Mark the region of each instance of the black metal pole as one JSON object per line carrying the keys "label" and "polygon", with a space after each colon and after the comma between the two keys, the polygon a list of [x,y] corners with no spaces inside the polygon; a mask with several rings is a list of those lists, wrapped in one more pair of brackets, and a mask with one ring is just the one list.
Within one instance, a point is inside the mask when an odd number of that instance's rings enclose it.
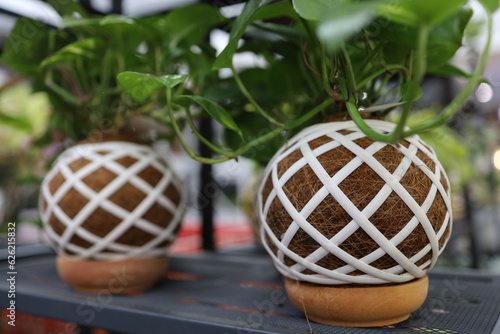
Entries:
{"label": "black metal pole", "polygon": [[114,14],[123,14],[123,11],[122,0],[112,0],[112,8],[111,12]]}
{"label": "black metal pole", "polygon": [[[216,192],[213,191],[213,187],[217,187],[212,174],[212,165],[202,163],[200,171],[200,187],[198,195],[198,203],[202,219],[202,250],[211,251],[215,250],[214,233],[214,199]],[[201,119],[199,126],[199,131],[207,140],[212,140],[213,136],[213,128],[211,119]],[[200,141],[199,146],[200,155],[204,157],[211,157],[212,153],[210,149]]]}
{"label": "black metal pole", "polygon": [[480,246],[478,242],[478,236],[475,222],[474,217],[474,212],[473,203],[471,199],[470,194],[469,186],[465,185],[463,188],[463,196],[465,207],[465,222],[466,222],[469,235],[470,246],[471,260],[471,268],[479,269],[481,264],[481,251]]}
{"label": "black metal pole", "polygon": [[80,0],[80,3],[84,9],[91,13],[93,13],[94,12],[92,8],[91,1],[89,0]]}

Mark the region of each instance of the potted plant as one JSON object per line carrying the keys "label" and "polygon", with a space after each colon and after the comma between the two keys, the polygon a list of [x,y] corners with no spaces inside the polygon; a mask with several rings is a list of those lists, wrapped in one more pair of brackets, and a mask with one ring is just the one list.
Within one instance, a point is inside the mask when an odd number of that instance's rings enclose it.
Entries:
{"label": "potted plant", "polygon": [[[203,48],[204,28],[201,33],[193,28],[196,24],[190,21],[183,26],[188,30],[181,31],[174,29],[189,17],[198,16],[197,27],[211,26],[220,22],[222,18],[216,15],[202,15],[214,10],[208,5],[195,5],[185,8],[180,8],[165,15],[135,19],[114,15],[91,17],[75,3],[71,1],[62,6],[55,0],[53,4],[62,16],[61,26],[55,30],[29,18],[20,18],[10,34],[1,59],[14,70],[31,79],[34,89],[48,93],[52,108],[48,136],[62,135],[64,141],[73,143],[55,161],[41,184],[39,209],[46,232],[57,253],[57,268],[61,277],[78,291],[95,292],[104,289],[112,293],[122,293],[139,291],[150,287],[162,276],[167,264],[167,252],[179,229],[185,206],[182,184],[168,164],[168,159],[153,149],[150,134],[153,130],[168,138],[172,136],[167,129],[145,122],[145,118],[155,120],[162,117],[161,94],[143,97],[143,90],[158,82],[144,78],[134,82],[133,97],[140,102],[133,102],[123,94],[115,76],[125,70],[149,71],[173,86],[183,80],[184,76],[167,74],[178,72],[180,67],[187,67],[194,76],[203,73],[203,64],[194,61],[196,55],[189,49],[194,43]],[[130,280],[117,286],[115,276],[124,272]],[[25,36],[27,31],[35,31],[31,36]]]}
{"label": "potted plant", "polygon": [[[285,287],[291,302],[313,320],[329,324],[348,326],[381,326],[403,321],[422,304],[426,297],[428,284],[426,273],[434,266],[450,235],[452,224],[449,181],[431,147],[420,139],[418,134],[446,123],[458,110],[482,79],[491,41],[492,14],[498,7],[498,1],[479,0],[486,13],[487,41],[473,72],[469,74],[449,63],[462,44],[464,30],[472,14],[463,1],[314,1],[296,0],[280,2],[249,0],[238,17],[231,21],[229,43],[213,63],[213,69],[231,68],[232,78],[210,77],[218,84],[188,93],[175,94],[169,84],[162,85],[166,93],[166,108],[172,127],[190,156],[204,163],[215,163],[245,155],[267,165],[258,191],[257,202],[262,242],[277,268],[286,278]],[[467,81],[456,97],[431,117],[408,128],[408,120],[421,93],[422,80],[429,74],[464,77]],[[193,103],[200,117],[210,116],[226,128],[225,142],[211,143],[199,133],[193,120]],[[182,113],[194,134],[217,154],[213,159],[200,157],[187,143],[176,121]],[[266,67],[237,71],[232,61],[236,51],[250,51],[266,59]],[[398,115],[396,123],[382,120],[390,113]],[[127,76],[149,74],[123,73],[124,84]],[[152,95],[160,85],[147,92]]]}
{"label": "potted plant", "polygon": [[[374,43],[367,46],[369,51],[381,48],[381,58],[368,51],[362,55],[376,60],[368,75],[375,74],[377,61],[388,71],[394,65],[406,72],[396,85],[402,100],[394,103],[404,102],[397,124],[365,119],[360,111],[376,111],[381,107],[364,104],[358,94],[379,97],[356,83],[366,81],[356,59],[356,40],[351,39],[338,46],[344,78],[337,77],[344,102],[352,121],[316,125],[305,129],[280,150],[268,167],[260,191],[259,207],[263,226],[263,240],[277,267],[286,277],[286,288],[291,302],[314,320],[325,323],[348,326],[379,326],[403,321],[424,302],[427,291],[426,272],[432,268],[447,242],[452,224],[449,182],[433,151],[415,134],[445,123],[447,117],[454,113],[479,81],[488,52],[488,46],[475,73],[471,75],[465,89],[437,116],[408,130],[403,130],[414,100],[420,96],[419,87],[426,73],[448,75],[457,70],[445,64],[457,49],[439,50],[439,56],[433,55],[435,39],[452,26],[457,31],[455,46],[460,46],[461,34],[470,14],[459,8],[461,4],[444,3],[445,8],[433,8],[424,2],[411,2],[378,6],[371,26],[378,24],[387,35],[370,33],[370,25],[361,36],[361,43]],[[335,38],[327,34],[337,20],[325,19],[316,30],[329,47],[335,47]],[[372,9],[354,4],[346,17],[354,22]],[[304,16],[312,15],[297,0],[294,7]],[[408,33],[404,39],[414,36],[415,44],[402,51],[408,45],[401,37]],[[395,50],[393,43],[399,43],[399,50]],[[321,288],[316,284],[334,285]],[[448,12],[448,17],[437,17]]]}

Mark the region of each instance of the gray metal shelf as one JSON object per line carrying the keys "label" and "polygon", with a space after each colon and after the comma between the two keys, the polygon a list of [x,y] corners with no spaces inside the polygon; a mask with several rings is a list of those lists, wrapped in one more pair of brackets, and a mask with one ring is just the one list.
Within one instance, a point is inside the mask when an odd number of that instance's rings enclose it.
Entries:
{"label": "gray metal shelf", "polygon": [[[230,253],[203,254],[189,257],[173,256],[169,268],[164,277],[154,288],[139,295],[84,294],[75,292],[57,277],[54,255],[41,252],[39,256],[32,256],[17,259],[16,302],[17,311],[122,333],[167,333],[171,334],[204,333],[230,334],[235,333],[294,333],[298,334],[347,333],[469,333],[473,334],[500,333],[500,277],[475,273],[443,272],[436,270],[430,275],[430,292],[424,306],[403,323],[385,328],[343,328],[307,322],[304,316],[287,301],[282,285],[282,279],[266,257],[261,254]],[[0,294],[6,297],[8,286],[4,278],[0,283]],[[0,260],[0,268],[4,273],[8,273],[6,260]],[[0,300],[0,307],[6,308],[8,300],[2,296]]]}

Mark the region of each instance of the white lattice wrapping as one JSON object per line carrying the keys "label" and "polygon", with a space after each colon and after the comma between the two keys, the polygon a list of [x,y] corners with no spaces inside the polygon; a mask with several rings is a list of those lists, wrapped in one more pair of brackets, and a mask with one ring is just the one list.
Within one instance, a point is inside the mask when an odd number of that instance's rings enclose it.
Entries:
{"label": "white lattice wrapping", "polygon": [[[257,203],[261,227],[261,240],[278,270],[285,276],[292,279],[320,284],[332,285],[353,283],[364,284],[403,283],[422,276],[434,266],[448,239],[452,224],[449,183],[442,167],[431,148],[416,135],[406,139],[406,145],[390,145],[401,153],[401,160],[393,172],[389,171],[373,156],[389,144],[372,141],[368,147],[363,148],[354,142],[365,136],[352,121],[339,122],[318,124],[305,129],[278,151],[266,168],[259,191]],[[338,186],[362,164],[368,165],[385,183],[364,208],[358,208]],[[370,217],[377,211],[392,192],[398,195],[411,210],[412,218],[405,222],[397,234],[389,239],[370,222]],[[316,210],[321,210],[321,204],[328,196],[332,196],[336,202],[350,217],[350,221],[340,231],[330,238],[325,237],[307,218]],[[322,184],[319,190],[311,196],[301,210],[297,209],[283,189],[287,182],[307,164]],[[411,166],[417,166],[432,182],[428,194],[420,206],[400,182]],[[359,229],[364,230],[369,237],[378,244],[378,249],[360,258],[356,258],[339,246]],[[352,153],[354,157],[332,176],[327,172],[317,157],[341,146]],[[409,259],[397,246],[410,235],[419,226],[423,229],[428,240],[425,246],[418,250]],[[273,232],[273,222],[268,222],[268,213],[273,202],[279,201],[290,219],[284,233],[277,235]],[[299,231],[307,233],[320,247],[306,256],[301,256],[289,249],[289,244]],[[438,193],[442,197],[446,210],[446,214],[436,231],[432,225],[427,214]],[[378,120],[367,120],[368,125],[379,131],[387,133],[394,129],[394,124]],[[325,257],[334,255],[346,265],[333,269],[327,268],[319,264]],[[387,255],[394,260],[395,265],[389,268],[379,269],[372,265],[375,261]],[[300,159],[296,160],[285,170],[279,169],[280,162],[291,154],[299,155]],[[424,153],[434,164],[433,171],[418,157]],[[317,147],[311,147],[310,142],[324,136],[330,138]],[[303,187],[309,187],[305,180]]]}
{"label": "white lattice wrapping", "polygon": [[[119,141],[76,145],[65,151],[58,159],[43,181],[40,196],[40,212],[48,236],[57,252],[65,256],[98,260],[153,257],[166,255],[169,246],[174,240],[184,212],[184,196],[178,180],[163,158],[149,146]],[[106,235],[99,235],[100,226],[89,228],[93,215],[97,212],[117,222]],[[119,241],[124,235],[128,235],[138,231],[150,239],[139,245]],[[64,210],[61,205],[76,198],[80,206],[77,211],[64,204]],[[124,203],[118,203],[113,196],[124,189],[131,190],[129,195],[118,194]],[[109,180],[95,180],[98,173],[110,175]],[[154,174],[155,184],[145,180],[146,175]],[[171,221],[153,222],[167,216]],[[151,217],[158,213],[162,213],[161,217]],[[177,194],[172,197],[168,192]],[[101,182],[96,185],[90,183]]]}

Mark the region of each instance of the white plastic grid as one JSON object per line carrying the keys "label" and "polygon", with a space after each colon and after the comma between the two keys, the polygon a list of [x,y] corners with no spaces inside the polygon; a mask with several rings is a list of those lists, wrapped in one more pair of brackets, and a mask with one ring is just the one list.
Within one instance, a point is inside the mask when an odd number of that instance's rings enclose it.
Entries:
{"label": "white plastic grid", "polygon": [[[443,176],[449,185],[446,175],[434,152],[417,135],[405,139],[411,144],[407,148],[402,145],[392,145],[404,155],[399,165],[392,174],[372,156],[388,144],[376,141],[364,150],[353,141],[365,136],[352,121],[317,124],[305,129],[289,141],[290,145],[285,145],[272,159],[264,173],[258,196],[258,205],[262,242],[273,260],[277,268],[283,275],[292,279],[321,284],[346,284],[350,283],[367,284],[402,283],[425,275],[435,264],[446,243],[440,249],[438,242],[449,225],[451,233],[451,207],[449,187],[446,191],[440,181]],[[341,190],[338,185],[363,163],[372,168],[386,183],[369,204],[361,212]],[[389,240],[370,222],[370,218],[380,207],[393,191],[405,202],[414,215],[398,234]],[[353,219],[344,228],[331,239],[325,237],[307,221],[308,216],[314,211],[327,196],[332,196]],[[288,180],[307,163],[324,185],[299,212],[288,198],[282,188]],[[421,207],[399,182],[412,164],[422,170],[432,182],[431,188]],[[362,229],[380,246],[377,250],[360,259],[355,258],[338,246],[360,228]],[[322,154],[343,145],[356,156],[331,178],[316,157]],[[289,226],[283,235],[275,237],[266,219],[271,204],[276,196],[292,219]],[[427,245],[411,258],[407,258],[397,247],[419,224],[423,228],[429,241]],[[301,228],[321,246],[317,250],[304,258],[288,249],[288,245]],[[447,213],[437,234],[426,215],[437,193],[441,194],[447,209]],[[279,179],[277,169],[279,162],[298,149],[303,157],[290,166]],[[333,270],[315,264],[330,253],[348,264]],[[390,256],[399,264],[391,268],[382,270],[369,265],[386,254]],[[367,120],[368,124],[378,131],[389,132],[393,130],[395,124],[378,120]],[[312,150],[308,144],[311,140],[328,135],[332,140]],[[416,155],[419,149],[434,162],[435,167],[432,171]],[[264,185],[270,175],[273,187],[264,203],[262,196]],[[431,251],[432,258],[419,266],[414,264]],[[278,253],[274,254],[267,242],[266,237],[278,248]],[[284,261],[285,255],[297,263],[291,266],[286,265]],[[363,275],[348,275],[356,270],[363,271]],[[316,274],[303,274],[306,269],[312,270]],[[338,132],[342,130],[354,131],[345,135]]]}
{"label": "white plastic grid", "polygon": [[[65,151],[59,158],[42,182],[40,199],[46,203],[45,211],[40,204],[41,217],[50,240],[58,253],[70,257],[102,260],[107,259],[116,259],[150,257],[166,255],[169,246],[158,246],[166,241],[170,244],[174,241],[176,229],[181,222],[184,211],[184,196],[178,180],[163,158],[147,145],[116,141],[99,143],[77,145]],[[99,207],[122,221],[107,235],[100,237],[83,228],[82,225]],[[126,210],[108,199],[112,195],[127,183],[140,190],[146,197],[132,211]],[[72,219],[57,205],[72,188],[87,199],[88,203]],[[125,245],[115,241],[133,226],[155,236],[153,239],[141,246]],[[97,192],[84,183],[83,179],[101,168],[105,168],[117,176],[101,190]],[[142,216],[156,203],[169,211],[173,218],[165,229],[147,220]],[[156,186],[152,186],[137,175],[150,165],[163,175]],[[172,183],[181,196],[179,207],[163,194]],[[48,221],[53,214],[66,227],[61,236],[53,230]],[[54,193],[50,192],[49,184],[59,172],[65,180]],[[69,166],[73,162],[83,158],[91,162],[74,172]],[[75,235],[92,244],[88,249],[70,242]],[[127,156],[136,160],[131,166],[125,167],[116,161]]]}

